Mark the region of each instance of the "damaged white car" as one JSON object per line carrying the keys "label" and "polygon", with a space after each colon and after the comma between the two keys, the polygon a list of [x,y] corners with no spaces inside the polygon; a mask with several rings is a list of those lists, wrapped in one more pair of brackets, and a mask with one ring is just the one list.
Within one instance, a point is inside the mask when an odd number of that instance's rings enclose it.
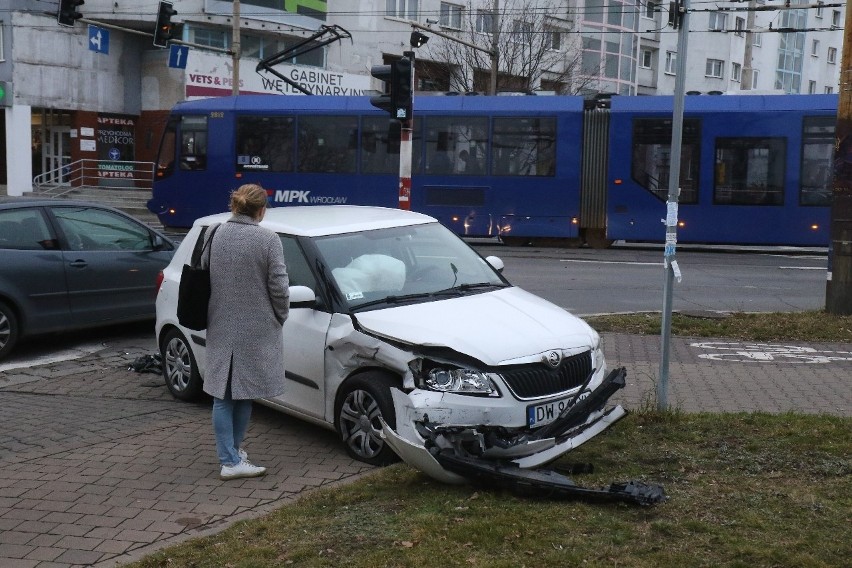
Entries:
{"label": "damaged white car", "polygon": [[[450,483],[466,480],[467,462],[530,470],[546,464],[598,434],[627,414],[620,406],[606,408],[607,399],[624,384],[624,368],[607,372],[598,334],[584,322],[563,309],[510,284],[501,274],[502,262],[496,257],[481,258],[469,245],[431,217],[401,210],[350,206],[307,206],[269,209],[262,224],[281,235],[291,286],[291,314],[284,327],[286,393],[260,402],[339,432],[350,456],[371,464],[385,464],[399,457],[433,477]],[[189,262],[202,230],[229,217],[223,214],[198,220],[182,242],[171,264],[165,269],[157,298],[156,330],[167,386],[176,398],[190,400],[201,394],[204,374],[205,334],[181,327],[175,315],[181,266]]]}

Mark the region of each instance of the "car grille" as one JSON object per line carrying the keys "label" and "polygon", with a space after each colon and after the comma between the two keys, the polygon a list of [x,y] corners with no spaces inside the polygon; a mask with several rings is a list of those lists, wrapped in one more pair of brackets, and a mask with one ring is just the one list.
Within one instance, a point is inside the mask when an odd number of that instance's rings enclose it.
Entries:
{"label": "car grille", "polygon": [[500,374],[514,394],[519,398],[524,399],[552,395],[557,393],[564,392],[582,385],[592,371],[592,363],[591,350],[565,358],[556,369],[544,363],[519,365],[499,370]]}

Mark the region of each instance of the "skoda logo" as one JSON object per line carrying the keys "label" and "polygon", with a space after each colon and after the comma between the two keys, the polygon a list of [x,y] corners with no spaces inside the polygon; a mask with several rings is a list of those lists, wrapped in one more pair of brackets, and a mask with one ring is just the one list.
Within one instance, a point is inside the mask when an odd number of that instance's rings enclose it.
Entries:
{"label": "skoda logo", "polygon": [[552,351],[547,354],[546,359],[547,362],[551,367],[556,368],[559,366],[561,360],[561,356],[559,352],[555,351]]}

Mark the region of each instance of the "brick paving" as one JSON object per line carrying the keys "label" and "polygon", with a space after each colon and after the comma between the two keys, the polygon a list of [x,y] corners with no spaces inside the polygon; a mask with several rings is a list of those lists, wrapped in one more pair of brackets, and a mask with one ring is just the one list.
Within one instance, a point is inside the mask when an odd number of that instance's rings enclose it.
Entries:
{"label": "brick paving", "polygon": [[[245,446],[254,460],[270,468],[267,477],[223,482],[219,480],[208,402],[189,404],[173,400],[159,375],[130,372],[127,366],[140,355],[154,353],[154,339],[120,338],[107,342],[101,350],[72,361],[0,371],[0,406],[3,410],[0,434],[0,567],[117,566],[188,538],[215,532],[240,519],[256,517],[298,497],[305,490],[351,480],[373,470],[347,457],[335,434],[257,405]],[[670,405],[688,412],[802,412],[852,416],[852,346],[844,344],[733,344],[705,339],[672,338],[668,398]],[[659,366],[660,338],[604,333],[604,344],[609,366],[627,366],[628,386],[615,398],[629,408],[653,405]]]}

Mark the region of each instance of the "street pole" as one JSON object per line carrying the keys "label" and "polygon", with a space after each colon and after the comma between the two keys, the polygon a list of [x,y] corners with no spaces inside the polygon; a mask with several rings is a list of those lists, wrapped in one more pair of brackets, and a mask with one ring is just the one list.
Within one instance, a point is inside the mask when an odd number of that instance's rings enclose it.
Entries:
{"label": "street pole", "polygon": [[843,50],[841,66],[836,134],[833,186],[831,212],[831,222],[826,293],[826,312],[838,315],[852,315],[852,10],[852,6],[847,5],[845,19]]}
{"label": "street pole", "polygon": [[497,90],[498,71],[499,59],[498,51],[499,43],[499,0],[494,0],[493,5],[493,23],[492,42],[490,54],[491,69],[489,95],[497,95]]}
{"label": "street pole", "polygon": [[665,273],[661,330],[661,359],[659,377],[657,388],[657,410],[666,410],[668,406],[668,390],[671,326],[674,277],[680,278],[680,272],[675,255],[676,251],[681,153],[688,37],[689,11],[689,0],[682,0],[681,4],[682,14],[675,16],[675,21],[679,22],[676,76],[674,97],[668,197],[666,210],[665,229],[664,269]]}
{"label": "street pole", "polygon": [[[413,156],[412,147],[413,103],[407,120],[401,121],[400,145],[399,181],[398,208],[404,210],[411,210],[411,186],[412,156]],[[414,90],[415,60],[415,55],[414,50],[403,52],[403,57],[408,57],[411,62],[409,79],[410,91],[413,96]]]}
{"label": "street pole", "polygon": [[233,0],[232,33],[232,95],[239,95],[239,69],[241,54],[240,25],[240,0]]}

